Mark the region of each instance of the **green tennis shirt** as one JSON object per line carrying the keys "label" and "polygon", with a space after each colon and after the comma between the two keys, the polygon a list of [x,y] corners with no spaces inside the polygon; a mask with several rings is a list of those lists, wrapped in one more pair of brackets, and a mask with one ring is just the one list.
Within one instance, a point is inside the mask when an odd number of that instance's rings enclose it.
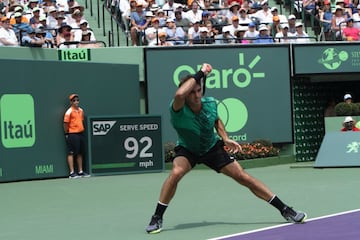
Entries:
{"label": "green tennis shirt", "polygon": [[215,121],[218,119],[217,107],[217,103],[215,99],[211,97],[202,98],[202,108],[200,112],[196,114],[185,104],[183,108],[179,111],[175,112],[172,108],[173,101],[171,101],[170,108],[171,123],[174,128],[177,132],[178,138],[177,144],[187,149],[193,153],[200,156],[204,154],[210,150],[216,143],[219,139],[219,137],[214,130]]}

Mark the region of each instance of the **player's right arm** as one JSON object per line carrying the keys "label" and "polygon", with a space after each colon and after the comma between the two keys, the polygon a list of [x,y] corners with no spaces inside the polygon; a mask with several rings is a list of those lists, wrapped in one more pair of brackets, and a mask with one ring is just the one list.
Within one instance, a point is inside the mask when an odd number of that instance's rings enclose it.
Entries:
{"label": "player's right arm", "polygon": [[190,76],[189,77],[189,78],[183,82],[179,88],[177,90],[175,94],[173,103],[172,107],[175,112],[180,111],[178,110],[182,109],[185,104],[185,100],[186,98],[194,88],[196,84],[196,82],[194,78]]}
{"label": "player's right arm", "polygon": [[[212,70],[212,68],[210,64],[204,63],[200,71],[194,75],[193,76],[189,76],[182,80],[175,94],[173,103],[172,107],[175,112],[176,112],[183,108],[185,101],[186,97],[193,91],[195,86],[200,83],[201,86],[200,80],[202,77],[208,75]],[[198,73],[201,73],[200,76]]]}

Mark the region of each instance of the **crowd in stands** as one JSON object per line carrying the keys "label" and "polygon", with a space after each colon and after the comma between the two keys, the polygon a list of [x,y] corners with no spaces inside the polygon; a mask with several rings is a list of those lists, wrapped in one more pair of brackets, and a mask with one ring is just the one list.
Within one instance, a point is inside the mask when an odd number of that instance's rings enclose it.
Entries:
{"label": "crowd in stands", "polygon": [[95,36],[90,27],[88,22],[85,18],[84,13],[84,7],[74,0],[22,0],[18,1],[14,0],[0,0],[0,46],[19,46],[66,49],[67,48],[94,47],[98,47]]}
{"label": "crowd in stands", "polygon": [[[185,2],[181,0],[112,0],[112,5],[117,8],[124,22],[128,26],[131,40],[133,46],[142,45],[167,45],[222,44],[234,44],[290,42],[308,42],[316,40],[306,34],[303,19],[292,14],[287,16],[279,13],[277,5],[269,6],[268,0],[189,0]],[[302,2],[302,7],[306,13],[318,18],[324,33],[336,35],[338,40],[358,41],[359,32],[358,11],[360,5],[352,0],[326,0],[298,0]]]}
{"label": "crowd in stands", "polygon": [[360,7],[359,0],[325,0],[320,2],[316,1],[312,2],[308,0],[304,0],[305,2],[304,7],[306,4],[305,10],[308,15],[312,15],[320,24],[322,31],[325,35],[325,40],[336,40],[355,41],[359,41],[360,27],[360,19],[359,15]]}

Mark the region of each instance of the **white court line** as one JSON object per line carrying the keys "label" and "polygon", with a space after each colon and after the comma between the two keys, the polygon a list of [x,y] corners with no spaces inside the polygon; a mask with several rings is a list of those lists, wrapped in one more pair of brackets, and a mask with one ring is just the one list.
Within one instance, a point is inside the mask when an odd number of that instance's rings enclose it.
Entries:
{"label": "white court line", "polygon": [[[253,233],[267,230],[284,227],[295,223],[287,223],[285,224],[284,224],[268,227],[263,228],[239,233],[223,236],[215,238],[207,239],[210,240],[218,240],[225,239],[231,237],[239,236],[251,233]],[[327,215],[319,217],[306,220],[305,222],[308,222],[321,219],[337,216],[347,214],[356,212],[360,211],[360,209],[354,209],[356,210],[352,210],[338,213],[334,214]]]}

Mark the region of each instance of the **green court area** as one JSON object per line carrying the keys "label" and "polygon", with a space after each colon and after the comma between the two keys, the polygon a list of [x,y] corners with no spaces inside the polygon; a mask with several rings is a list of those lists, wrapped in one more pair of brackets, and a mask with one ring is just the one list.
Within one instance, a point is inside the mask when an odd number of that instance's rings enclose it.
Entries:
{"label": "green court area", "polygon": [[[195,169],[186,176],[178,187],[178,191],[165,214],[164,223],[164,231],[155,235],[148,235],[144,230],[154,210],[163,180],[167,177],[168,171],[159,173],[107,176],[78,179],[60,179],[4,183],[0,184],[1,201],[0,199],[0,239],[9,240],[62,240],[66,239],[113,240],[117,239],[132,240],[154,239],[161,240],[207,239],[286,223],[276,209],[254,196],[245,188],[226,177],[211,170]],[[308,213],[308,219],[359,208],[360,194],[358,190],[359,168],[335,168],[313,169],[310,164],[304,165],[294,163],[267,167],[247,169],[249,173],[263,181],[288,204]]]}

